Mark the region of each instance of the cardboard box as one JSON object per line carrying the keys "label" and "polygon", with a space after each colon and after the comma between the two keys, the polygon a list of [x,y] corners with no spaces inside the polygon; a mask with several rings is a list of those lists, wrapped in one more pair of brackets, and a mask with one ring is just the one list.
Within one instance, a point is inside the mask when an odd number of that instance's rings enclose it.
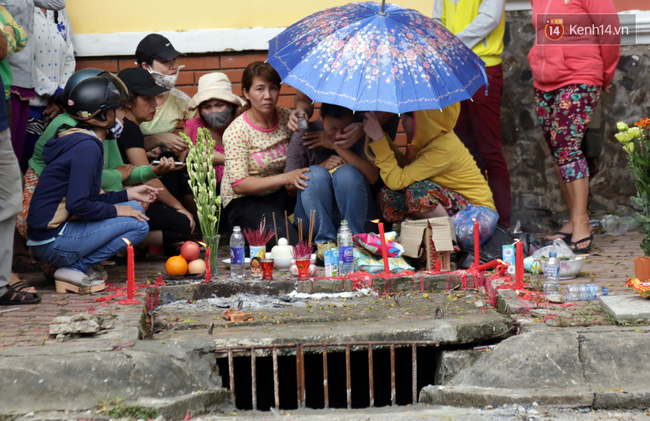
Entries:
{"label": "cardboard box", "polygon": [[[434,269],[434,263],[435,259],[441,260],[441,271],[447,271],[451,270],[450,256],[454,249],[453,243],[456,239],[452,219],[448,217],[433,218],[420,220],[406,220],[402,222],[400,234],[400,243],[404,248],[404,255],[414,258],[426,258],[426,266],[428,270]],[[424,252],[420,252],[423,248]]]}

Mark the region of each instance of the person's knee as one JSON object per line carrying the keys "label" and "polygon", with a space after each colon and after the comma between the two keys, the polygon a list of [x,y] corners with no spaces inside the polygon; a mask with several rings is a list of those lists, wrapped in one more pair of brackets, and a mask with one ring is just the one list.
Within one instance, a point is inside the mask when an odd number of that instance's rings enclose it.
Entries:
{"label": "person's knee", "polygon": [[126,203],[126,204],[136,210],[138,210],[142,212],[143,213],[145,213],[145,211],[141,204],[136,201],[130,201]]}
{"label": "person's knee", "polygon": [[365,182],[365,178],[359,170],[352,165],[348,164],[345,164],[337,168],[332,177],[333,184],[338,188],[342,188],[347,191],[347,190],[364,188],[366,184]]}
{"label": "person's knee", "polygon": [[319,165],[313,165],[309,167],[310,171],[306,173],[309,178],[308,185],[314,183],[319,184],[327,181],[331,177],[328,170],[323,167]]}

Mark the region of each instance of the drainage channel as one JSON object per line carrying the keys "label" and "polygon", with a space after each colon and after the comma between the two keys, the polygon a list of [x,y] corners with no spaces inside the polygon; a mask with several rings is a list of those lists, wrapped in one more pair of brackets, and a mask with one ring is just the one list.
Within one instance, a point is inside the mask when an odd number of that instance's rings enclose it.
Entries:
{"label": "drainage channel", "polygon": [[308,408],[316,409],[331,408],[362,408],[392,405],[405,405],[417,403],[419,391],[425,386],[434,383],[435,362],[440,351],[438,341],[401,341],[393,342],[295,343],[284,345],[260,345],[221,347],[216,349],[218,368],[225,386],[229,387],[233,404],[240,410],[269,410],[273,408],[286,410]]}

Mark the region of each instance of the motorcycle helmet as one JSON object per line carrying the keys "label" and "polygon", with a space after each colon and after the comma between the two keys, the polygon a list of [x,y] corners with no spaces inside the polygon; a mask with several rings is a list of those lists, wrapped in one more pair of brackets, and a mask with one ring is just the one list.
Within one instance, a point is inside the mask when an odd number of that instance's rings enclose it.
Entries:
{"label": "motorcycle helmet", "polygon": [[114,75],[108,72],[104,72],[97,76],[90,77],[78,83],[70,92],[67,102],[67,109],[70,116],[77,120],[100,127],[109,128],[113,126],[115,113],[108,113],[109,110],[114,110],[124,106],[128,99],[128,90],[122,81]]}
{"label": "motorcycle helmet", "polygon": [[70,93],[73,88],[77,86],[80,82],[89,78],[97,76],[105,72],[104,70],[96,68],[86,68],[80,70],[73,73],[67,81],[62,94],[62,98],[64,101],[63,105],[65,106]]}

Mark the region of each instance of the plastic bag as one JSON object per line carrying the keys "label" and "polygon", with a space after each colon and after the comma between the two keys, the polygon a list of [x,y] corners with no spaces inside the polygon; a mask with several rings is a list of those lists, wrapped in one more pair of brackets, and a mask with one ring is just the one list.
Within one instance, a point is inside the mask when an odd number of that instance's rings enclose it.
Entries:
{"label": "plastic bag", "polygon": [[[381,238],[376,234],[372,233],[364,234],[357,234],[353,236],[353,241],[356,246],[361,247],[376,256],[382,256],[381,245]],[[385,238],[388,257],[399,257],[404,253],[404,248],[394,240],[397,236],[395,231],[385,233]]]}
{"label": "plastic bag", "polygon": [[452,216],[455,232],[459,246],[463,249],[472,249],[474,242],[474,220],[479,222],[480,243],[482,244],[488,240],[493,234],[497,224],[498,218],[498,213],[492,209],[482,206],[474,206],[470,204],[466,209],[459,212]]}
{"label": "plastic bag", "polygon": [[558,238],[559,239],[554,240],[552,244],[541,248],[535,251],[531,256],[536,260],[543,260],[548,259],[550,252],[555,251],[558,259],[564,258],[566,259],[573,260],[575,259],[575,255],[572,250],[562,239]]}

